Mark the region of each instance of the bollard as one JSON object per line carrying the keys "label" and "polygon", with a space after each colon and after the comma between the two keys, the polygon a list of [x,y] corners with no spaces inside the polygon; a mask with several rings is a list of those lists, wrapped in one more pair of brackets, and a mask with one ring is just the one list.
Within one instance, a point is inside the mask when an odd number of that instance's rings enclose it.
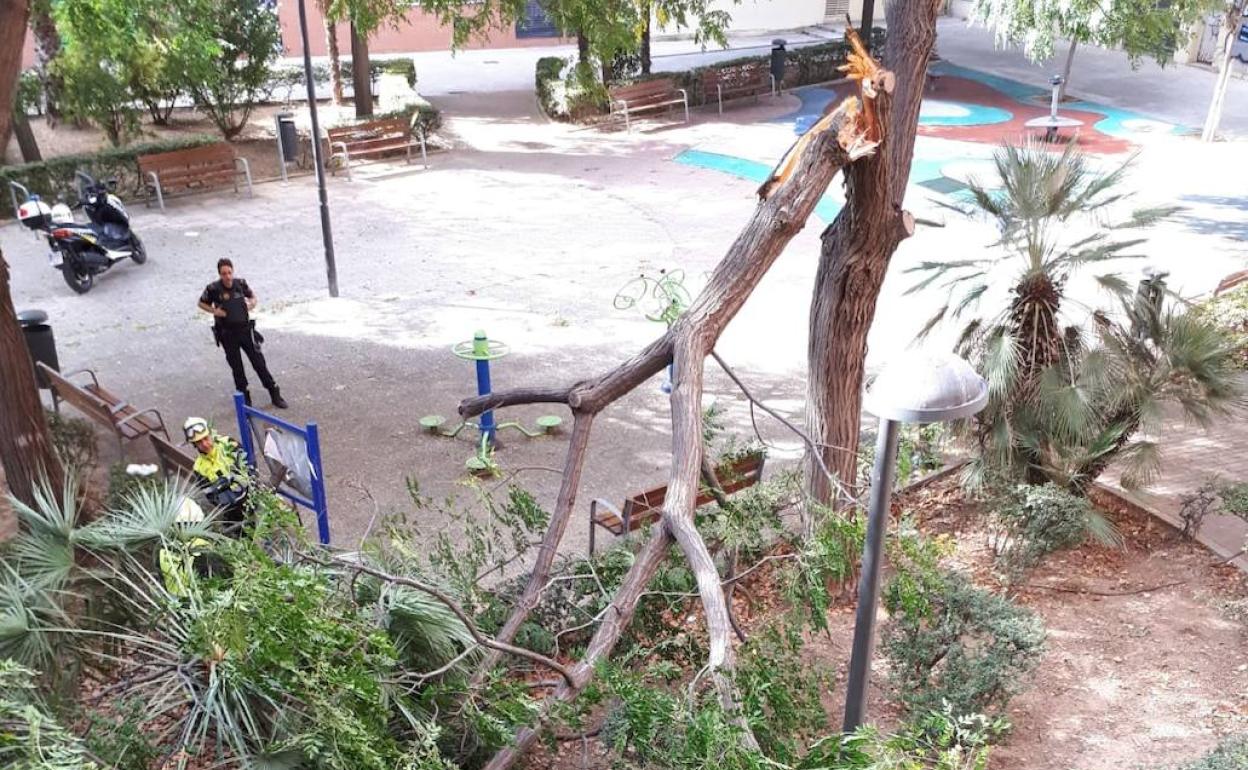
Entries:
{"label": "bollard", "polygon": [[[473,346],[473,352],[475,360],[478,391],[478,396],[485,396],[491,393],[489,362],[490,352],[488,339],[484,330],[479,330],[474,333]],[[495,443],[495,426],[493,409],[481,413],[480,432],[492,447]]]}

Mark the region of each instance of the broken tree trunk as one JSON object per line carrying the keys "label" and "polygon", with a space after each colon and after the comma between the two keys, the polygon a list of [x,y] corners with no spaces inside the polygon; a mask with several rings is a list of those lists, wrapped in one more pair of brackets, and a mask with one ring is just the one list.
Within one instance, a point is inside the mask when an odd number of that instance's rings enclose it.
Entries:
{"label": "broken tree trunk", "polygon": [[809,451],[806,476],[809,498],[825,505],[835,504],[839,495],[832,480],[817,471],[820,459],[845,487],[853,488],[861,417],[861,400],[868,331],[873,321],[877,298],[891,257],[900,242],[914,232],[913,218],[901,210],[911,164],[927,64],[936,36],[935,20],[942,0],[919,0],[888,4],[884,68],[896,75],[896,92],[880,107],[881,147],[877,155],[846,170],[846,205],[824,234],[811,308],[808,360],[807,430],[820,447],[818,460]]}
{"label": "broken tree trunk", "polygon": [[[565,478],[539,558],[522,595],[498,638],[507,641],[528,615],[550,578],[550,563],[570,517],[593,416],[672,362],[672,465],[661,523],[640,551],[589,644],[584,658],[571,669],[572,683],[561,683],[551,697],[553,701],[571,700],[587,685],[597,663],[607,657],[629,624],[642,594],[664,559],[671,543],[677,542],[696,576],[710,636],[708,668],[724,705],[735,711],[735,692],[725,672],[732,666],[731,625],[721,581],[705,542],[692,522],[702,464],[701,421],[702,380],[705,361],[722,333],[787,244],[798,233],[839,169],[874,152],[875,143],[865,139],[872,116],[852,99],[814,126],[782,163],[754,215],[714,271],[706,288],[667,333],[628,361],[604,375],[560,389],[521,389],[465,400],[458,411],[467,418],[501,406],[542,402],[567,404],[575,415],[574,432],[565,465]],[[529,749],[538,736],[536,729],[521,730],[514,745],[500,751],[487,766],[487,770],[505,770]],[[891,77],[878,72],[881,88],[891,87]]]}
{"label": "broken tree trunk", "polygon": [[0,165],[4,164],[4,156],[11,136],[13,111],[21,67],[23,46],[29,13],[29,0],[0,0]]}

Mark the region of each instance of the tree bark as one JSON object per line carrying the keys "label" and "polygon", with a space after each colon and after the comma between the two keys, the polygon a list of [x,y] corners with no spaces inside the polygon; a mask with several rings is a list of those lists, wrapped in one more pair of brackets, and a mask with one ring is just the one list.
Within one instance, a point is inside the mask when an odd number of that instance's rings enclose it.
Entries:
{"label": "tree bark", "polygon": [[39,162],[42,158],[27,115],[23,111],[15,110],[13,118],[13,132],[17,140],[22,157],[23,163]]}
{"label": "tree bark", "polygon": [[59,494],[62,484],[62,469],[54,451],[34,374],[33,365],[18,322],[10,291],[10,276],[8,264],[0,252],[0,460],[9,489],[15,498],[29,505],[34,505],[34,490],[41,480],[46,480],[52,490]]}
{"label": "tree bark", "polygon": [[[714,271],[706,288],[667,333],[622,365],[601,376],[561,389],[505,391],[463,401],[459,410],[466,418],[503,405],[562,400],[578,415],[566,467],[578,473],[586,439],[575,435],[585,415],[597,413],[672,362],[672,463],[661,523],[638,555],[589,644],[584,658],[571,669],[571,683],[561,683],[551,697],[552,702],[571,700],[586,686],[596,665],[609,655],[633,616],[642,593],[655,574],[673,541],[677,542],[696,577],[707,623],[710,653],[708,664],[721,700],[732,714],[736,704],[735,690],[727,673],[733,664],[732,629],[721,580],[705,542],[692,522],[702,464],[701,401],[704,363],[721,334],[788,243],[800,231],[838,169],[873,152],[876,144],[863,138],[870,120],[869,110],[851,110],[848,101],[810,130],[792,153],[752,217]],[[487,770],[505,770],[527,751],[538,737],[537,730],[521,730],[514,745],[499,751],[487,766]],[[529,609],[518,603],[503,630],[518,628]],[[545,587],[550,575],[534,569],[528,587]],[[550,528],[566,527],[559,506]],[[557,544],[560,534],[548,532],[546,540]],[[748,729],[743,733],[746,746],[754,745]]]}
{"label": "tree bark", "polygon": [[1062,82],[1059,87],[1059,92],[1058,99],[1059,103],[1064,101],[1069,84],[1078,42],[1076,37],[1072,37],[1063,69]]}
{"label": "tree bark", "polygon": [[21,66],[22,49],[29,16],[29,0],[0,0],[0,164],[2,164],[11,135],[14,106]]}
{"label": "tree bark", "polygon": [[55,126],[60,116],[59,106],[59,96],[63,84],[60,77],[50,71],[49,64],[59,54],[61,47],[60,37],[51,14],[51,0],[37,0],[31,3],[29,25],[34,37],[36,60],[36,68],[39,76],[44,98],[43,108],[49,125]]}
{"label": "tree bark", "polygon": [[357,118],[371,117],[374,113],[371,89],[372,85],[369,69],[369,55],[367,35],[359,32],[353,22],[351,30],[352,67],[355,113]]}
{"label": "tree bark", "polygon": [[[880,100],[879,118],[882,132],[880,153],[852,165],[845,171],[846,205],[824,234],[811,307],[808,359],[807,434],[820,444],[820,459],[838,477],[841,485],[852,487],[855,476],[861,414],[861,400],[868,331],[873,321],[877,298],[891,257],[899,243],[913,231],[913,219],[901,209],[912,159],[926,65],[935,40],[937,15],[943,1],[939,0],[888,3],[886,13],[888,34],[882,64],[896,76],[896,89],[891,99]],[[806,482],[810,498],[826,506],[838,501],[834,483],[821,472],[813,454],[808,452]]]}
{"label": "tree bark", "polygon": [[644,2],[639,6],[642,14],[642,27],[640,45],[640,58],[641,74],[650,75],[652,66],[651,51],[651,21],[652,11],[650,2]]}
{"label": "tree bark", "polygon": [[590,62],[590,53],[589,40],[583,31],[578,30],[576,37],[577,41],[578,59],[578,64],[586,64]]}
{"label": "tree bark", "polygon": [[333,104],[339,106],[345,104],[344,80],[342,76],[340,50],[337,35],[337,23],[330,16],[327,0],[317,0],[318,9],[322,16],[326,35],[327,53],[329,60],[332,100]]}
{"label": "tree bark", "polygon": [[1227,5],[1222,33],[1219,74],[1215,84],[1214,92],[1202,131],[1202,142],[1211,142],[1216,138],[1233,64],[1231,54],[1242,19],[1248,11],[1248,3],[1243,0],[1234,0]]}

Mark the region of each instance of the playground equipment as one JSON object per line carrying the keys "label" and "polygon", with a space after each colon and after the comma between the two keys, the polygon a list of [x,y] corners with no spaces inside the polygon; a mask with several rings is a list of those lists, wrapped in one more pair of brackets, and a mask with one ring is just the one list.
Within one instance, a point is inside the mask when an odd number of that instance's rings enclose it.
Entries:
{"label": "playground equipment", "polygon": [[1054,75],[1050,80],[1051,86],[1050,112],[1048,116],[1039,117],[1026,121],[1025,126],[1029,128],[1045,128],[1044,140],[1048,142],[1057,141],[1059,129],[1064,128],[1078,128],[1083,125],[1083,121],[1073,118],[1058,115],[1058,106],[1060,99],[1061,86],[1064,82],[1063,77]]}
{"label": "playground equipment", "polygon": [[[472,472],[486,472],[497,467],[492,458],[494,449],[498,446],[497,435],[499,430],[514,429],[530,438],[555,433],[562,423],[562,419],[554,415],[544,415],[537,418],[535,430],[530,430],[518,421],[496,423],[493,409],[481,413],[479,422],[464,420],[450,430],[443,430],[445,420],[442,416],[434,414],[421,417],[419,423],[424,431],[438,436],[454,438],[467,426],[479,430],[478,450],[465,464]],[[460,342],[452,346],[451,351],[456,357],[474,362],[478,397],[491,394],[490,362],[505,357],[510,351],[509,346],[500,341],[489,339],[484,330],[477,330],[472,340]]]}
{"label": "playground equipment", "polygon": [[[668,270],[660,270],[658,279],[642,274],[625,284],[613,299],[613,307],[618,310],[627,310],[638,308],[646,319],[658,323],[664,323],[669,329],[692,303],[691,295],[684,285],[685,273],[681,269]],[[671,393],[673,367],[670,363],[667,368],[664,382],[660,386],[663,393]]]}

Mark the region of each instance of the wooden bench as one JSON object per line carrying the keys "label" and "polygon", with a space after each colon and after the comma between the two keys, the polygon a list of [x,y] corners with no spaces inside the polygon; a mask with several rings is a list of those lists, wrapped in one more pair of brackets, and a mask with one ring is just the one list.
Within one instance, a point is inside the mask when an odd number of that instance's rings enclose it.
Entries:
{"label": "wooden bench", "polygon": [[[593,556],[596,540],[596,528],[600,527],[617,536],[632,532],[658,521],[661,517],[667,489],[666,485],[639,493],[628,498],[620,509],[600,498],[591,501],[589,512],[590,523],[589,554]],[[715,472],[725,493],[730,494],[755,485],[761,480],[765,459],[765,454],[759,453],[744,456],[728,464],[719,466]],[[695,508],[705,505],[715,500],[708,489],[703,488],[696,499]]]}
{"label": "wooden bench", "polygon": [[[349,179],[351,179],[351,158],[361,158],[378,157],[400,151],[406,152],[406,162],[410,164],[412,148],[419,147],[423,166],[428,169],[425,134],[418,121],[419,112],[415,112],[410,120],[400,117],[370,121],[354,125],[331,128],[326,131],[332,160],[341,157]],[[331,169],[332,173],[336,173],[336,169]]]}
{"label": "wooden bench", "polygon": [[162,437],[155,433],[150,433],[149,437],[158,460],[163,475],[168,478],[179,477],[190,480],[194,477],[194,466],[195,458],[188,455],[166,437]]}
{"label": "wooden bench", "polygon": [[724,100],[753,96],[756,100],[762,94],[768,93],[775,95],[776,85],[774,76],[764,66],[752,64],[737,67],[712,68],[702,72],[701,85],[704,102],[709,100],[712,94],[716,96],[719,114],[723,114]]}
{"label": "wooden bench", "polygon": [[631,131],[631,117],[637,114],[660,111],[665,112],[675,105],[682,105],[684,109],[684,123],[689,121],[688,95],[687,91],[676,87],[674,81],[668,78],[660,78],[623,86],[609,87],[610,110],[612,116],[622,116],[627,130]]}
{"label": "wooden bench", "polygon": [[[129,441],[159,432],[168,440],[169,436],[160,413],[154,409],[139,410],[101,387],[94,372],[88,369],[63,374],[38,361],[36,367],[49,383],[53,398],[54,409],[59,412],[59,404],[63,401],[73,406],[90,419],[109,429],[117,436],[118,446],[124,455],[123,441]],[[82,374],[88,375],[91,381],[79,386],[69,378]]]}
{"label": "wooden bench", "polygon": [[251,174],[248,161],[244,158],[237,157],[232,147],[223,142],[169,152],[138,156],[138,167],[148,194],[147,205],[150,205],[150,194],[154,192],[161,209],[165,210],[164,195],[167,191],[179,189],[196,192],[231,184],[237,194],[240,174],[245,180],[249,197],[253,195]]}

